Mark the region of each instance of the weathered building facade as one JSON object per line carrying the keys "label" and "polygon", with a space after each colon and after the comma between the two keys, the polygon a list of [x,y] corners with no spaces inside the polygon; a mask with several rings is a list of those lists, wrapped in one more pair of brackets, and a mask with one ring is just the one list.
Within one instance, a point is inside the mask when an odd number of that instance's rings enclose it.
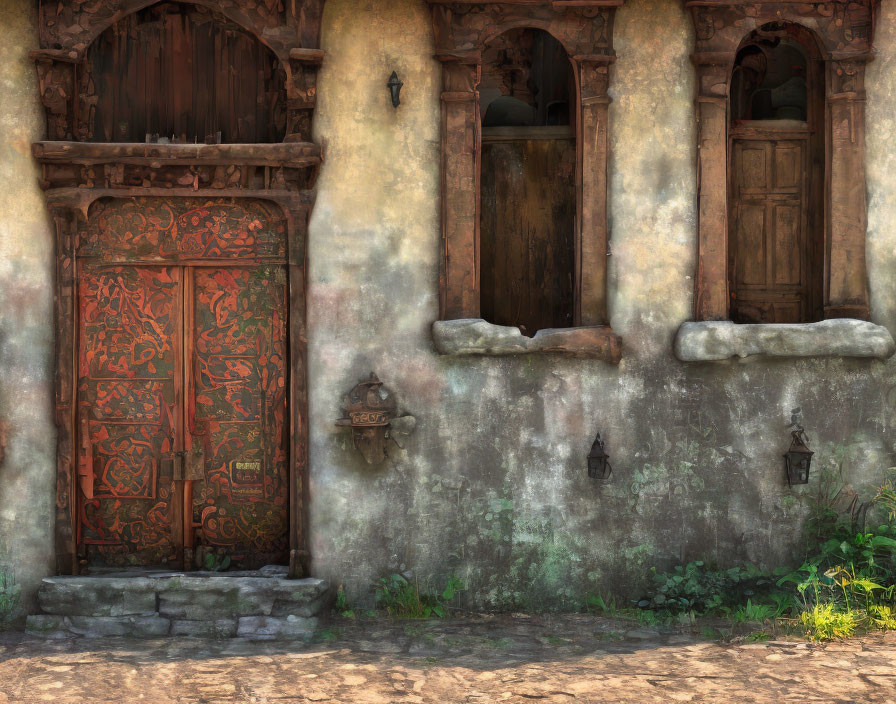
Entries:
{"label": "weathered building facade", "polygon": [[[684,2],[672,0],[488,3],[406,0],[43,3],[9,0],[0,10],[3,39],[0,186],[2,238],[0,564],[27,608],[41,577],[129,565],[184,567],[207,553],[249,568],[272,562],[343,585],[351,598],[366,600],[377,577],[403,571],[435,583],[457,574],[470,604],[497,609],[577,608],[597,590],[634,594],[651,566],[689,559],[776,565],[789,560],[823,473],[834,471],[864,497],[895,463],[896,371],[890,332],[896,328],[896,119],[896,7],[888,2]],[[816,453],[809,486],[789,486],[782,464],[795,414]],[[589,477],[587,455],[599,431],[614,470],[605,483]],[[197,77],[153,91],[153,69]],[[396,108],[386,82],[394,70],[403,85]],[[790,72],[778,77],[768,68],[780,52]]]}

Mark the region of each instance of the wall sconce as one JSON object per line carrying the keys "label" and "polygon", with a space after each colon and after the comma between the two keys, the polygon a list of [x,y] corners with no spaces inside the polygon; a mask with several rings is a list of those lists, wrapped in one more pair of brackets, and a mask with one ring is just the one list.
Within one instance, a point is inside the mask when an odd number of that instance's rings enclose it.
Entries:
{"label": "wall sconce", "polygon": [[400,96],[401,90],[404,84],[398,77],[397,72],[393,71],[386,86],[390,89],[390,91],[393,107],[397,108],[401,105]]}
{"label": "wall sconce", "polygon": [[608,481],[612,473],[612,468],[609,462],[609,457],[605,449],[599,432],[588,455],[588,474],[590,478],[604,482]]}
{"label": "wall sconce", "polygon": [[810,465],[813,453],[807,445],[808,439],[803,428],[800,426],[792,432],[792,440],[790,448],[784,455],[787,477],[790,486],[808,483]]}
{"label": "wall sconce", "polygon": [[392,393],[386,389],[375,373],[371,373],[368,379],[357,384],[343,400],[343,412],[346,416],[336,421],[337,426],[351,428],[354,447],[360,452],[368,464],[380,464],[387,458],[386,441],[389,437],[390,424],[396,413],[396,402]]}

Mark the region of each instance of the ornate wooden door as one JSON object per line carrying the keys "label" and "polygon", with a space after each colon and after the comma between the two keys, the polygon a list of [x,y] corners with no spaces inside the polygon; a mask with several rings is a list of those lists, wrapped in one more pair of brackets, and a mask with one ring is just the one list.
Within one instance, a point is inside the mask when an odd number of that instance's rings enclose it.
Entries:
{"label": "ornate wooden door", "polygon": [[180,540],[172,526],[178,512],[173,476],[164,476],[161,459],[183,448],[178,445],[178,338],[181,328],[181,269],[174,267],[85,267],[79,279],[79,440],[78,483],[81,499],[80,541],[94,560],[114,564],[162,564],[175,556]]}
{"label": "ornate wooden door", "polygon": [[207,546],[224,550],[238,564],[255,567],[285,560],[288,549],[288,466],[289,454],[286,409],[286,268],[269,266],[249,268],[197,268],[188,272],[191,290],[189,347],[190,361],[187,429],[192,447],[202,446],[206,472],[191,500],[194,522]]}
{"label": "ornate wooden door", "polygon": [[78,458],[79,540],[83,559],[92,566],[165,565],[177,567],[190,562],[194,549],[244,568],[286,562],[289,553],[288,298],[284,224],[262,209],[229,204],[183,202],[175,205],[149,200],[115,202],[101,207],[82,238],[78,293],[79,307]]}
{"label": "ornate wooden door", "polygon": [[807,198],[809,189],[808,134],[760,138],[735,138],[732,142],[731,214],[729,250],[729,267],[732,321],[748,323],[802,323],[812,314],[809,296],[809,275]]}

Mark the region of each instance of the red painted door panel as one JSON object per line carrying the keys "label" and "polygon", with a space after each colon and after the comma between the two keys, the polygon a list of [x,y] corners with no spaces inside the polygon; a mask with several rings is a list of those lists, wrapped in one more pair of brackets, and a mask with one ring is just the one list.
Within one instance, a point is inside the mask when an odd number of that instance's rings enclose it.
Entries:
{"label": "red painted door panel", "polygon": [[92,566],[165,565],[179,569],[195,548],[204,546],[228,558],[234,567],[253,567],[287,560],[289,549],[289,454],[286,222],[271,205],[256,201],[142,198],[109,200],[95,204],[79,245],[79,372],[76,424],[79,463],[77,471],[78,539],[82,559]]}
{"label": "red painted door panel", "polygon": [[235,564],[248,568],[285,560],[288,553],[288,431],[286,373],[286,269],[280,265],[248,268],[194,268],[190,273],[192,292],[191,377],[188,383],[188,429],[192,436],[192,447],[201,444],[205,457],[205,480],[194,487],[193,516],[203,542],[213,548],[224,548]]}
{"label": "red painted door panel", "polygon": [[172,539],[171,520],[173,486],[171,478],[162,476],[161,457],[175,450],[177,353],[175,343],[181,326],[180,269],[175,267],[117,267],[86,268],[80,277],[79,296],[80,333],[79,356],[79,429],[80,536],[91,562],[111,565],[162,564],[175,555],[176,547]]}

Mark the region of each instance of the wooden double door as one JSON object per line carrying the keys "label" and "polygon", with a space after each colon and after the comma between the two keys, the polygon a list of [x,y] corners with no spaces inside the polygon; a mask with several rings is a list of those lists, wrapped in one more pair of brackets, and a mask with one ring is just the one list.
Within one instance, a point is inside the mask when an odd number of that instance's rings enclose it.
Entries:
{"label": "wooden double door", "polygon": [[82,560],[93,566],[189,566],[194,556],[247,568],[287,561],[289,549],[288,287],[284,245],[275,241],[279,228],[245,206],[191,203],[165,209],[147,199],[145,203],[112,203],[90,221],[78,274],[77,439],[78,542]]}

